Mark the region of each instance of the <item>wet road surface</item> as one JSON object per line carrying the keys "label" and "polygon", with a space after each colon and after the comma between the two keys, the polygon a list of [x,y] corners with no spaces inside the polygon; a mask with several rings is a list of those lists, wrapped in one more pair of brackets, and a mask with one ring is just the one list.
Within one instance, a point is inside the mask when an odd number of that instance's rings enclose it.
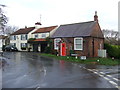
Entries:
{"label": "wet road surface", "polygon": [[118,68],[120,68],[119,66],[109,66],[97,65],[99,66],[93,65],[87,65],[74,63],[62,61],[62,60],[60,61],[40,56],[39,53],[25,52],[4,52],[4,59],[6,60],[6,64],[3,66],[2,77],[2,88],[116,88],[120,86],[119,83],[119,73],[120,73]]}

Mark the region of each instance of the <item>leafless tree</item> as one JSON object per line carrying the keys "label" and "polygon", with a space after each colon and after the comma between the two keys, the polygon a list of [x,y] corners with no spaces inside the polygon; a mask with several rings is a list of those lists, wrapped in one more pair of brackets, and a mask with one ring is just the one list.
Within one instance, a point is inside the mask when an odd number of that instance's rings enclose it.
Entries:
{"label": "leafless tree", "polygon": [[4,33],[4,29],[8,21],[8,19],[4,13],[3,11],[3,7],[7,7],[5,5],[1,5],[0,3],[0,30],[2,35]]}
{"label": "leafless tree", "polygon": [[117,31],[105,29],[102,30],[102,31],[104,35],[105,41],[107,43],[118,45],[119,45],[119,39],[118,41],[119,37],[119,32]]}
{"label": "leafless tree", "polygon": [[8,36],[19,29],[17,26],[7,26],[4,28],[5,34],[7,34]]}

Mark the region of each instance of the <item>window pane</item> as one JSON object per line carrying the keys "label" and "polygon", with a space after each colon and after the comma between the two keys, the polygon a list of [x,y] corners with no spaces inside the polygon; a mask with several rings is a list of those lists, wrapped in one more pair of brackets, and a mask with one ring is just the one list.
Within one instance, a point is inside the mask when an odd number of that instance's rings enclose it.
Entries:
{"label": "window pane", "polygon": [[16,36],[14,36],[14,40],[16,40]]}
{"label": "window pane", "polygon": [[10,39],[12,40],[16,40],[16,36],[11,36]]}
{"label": "window pane", "polygon": [[27,40],[27,35],[21,35],[21,40]]}
{"label": "window pane", "polygon": [[37,35],[36,33],[35,38],[38,38],[38,34]]}
{"label": "window pane", "polygon": [[27,47],[27,43],[21,43],[21,47]]}
{"label": "window pane", "polygon": [[76,45],[76,49],[82,49],[82,45],[78,44]]}
{"label": "window pane", "polygon": [[16,43],[14,43],[15,48],[16,47]]}
{"label": "window pane", "polygon": [[82,50],[83,48],[83,39],[81,38],[75,38],[74,41],[75,39],[74,44],[74,49],[77,50]]}
{"label": "window pane", "polygon": [[78,44],[82,43],[81,42],[81,39],[76,39],[75,43]]}
{"label": "window pane", "polygon": [[42,37],[45,38],[46,37],[46,33],[42,33]]}
{"label": "window pane", "polygon": [[25,35],[25,40],[27,40],[27,35]]}
{"label": "window pane", "polygon": [[11,35],[10,40],[13,40],[13,36],[12,37]]}
{"label": "window pane", "polygon": [[61,39],[60,38],[56,38],[54,41],[54,45],[55,47],[53,48],[58,49],[59,43]]}
{"label": "window pane", "polygon": [[25,43],[25,47],[27,47],[27,43]]}

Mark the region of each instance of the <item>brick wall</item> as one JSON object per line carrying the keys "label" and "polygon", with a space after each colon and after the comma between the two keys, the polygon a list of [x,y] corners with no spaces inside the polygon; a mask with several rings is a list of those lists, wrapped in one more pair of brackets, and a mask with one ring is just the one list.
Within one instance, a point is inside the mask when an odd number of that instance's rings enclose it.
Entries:
{"label": "brick wall", "polygon": [[[97,38],[93,37],[95,38],[91,37],[86,37],[84,38],[83,39],[83,50],[74,50],[74,42],[74,38],[66,38],[67,42],[66,41],[65,42],[63,38],[62,41],[66,43],[66,50],[67,48],[66,52],[69,57],[70,53],[71,47],[72,49],[72,51],[73,49],[76,54],[78,54],[78,56],[82,56],[93,57],[97,57],[98,55],[98,50],[100,49],[100,45],[102,50],[104,47],[104,39]],[[60,49],[59,51],[59,56],[60,54]]]}
{"label": "brick wall", "polygon": [[78,56],[83,56],[84,55],[88,57],[97,57],[98,55],[98,49],[100,49],[100,43],[101,45],[101,49],[105,48],[104,47],[103,44],[104,40],[102,39],[90,37],[85,37],[87,38],[83,38],[83,50],[74,50],[74,42],[74,38],[67,38],[71,43],[66,42],[66,47],[67,45],[66,49],[67,47],[66,53],[67,51],[67,55],[70,55],[70,49],[72,45],[72,51],[73,49],[77,55],[78,53]]}

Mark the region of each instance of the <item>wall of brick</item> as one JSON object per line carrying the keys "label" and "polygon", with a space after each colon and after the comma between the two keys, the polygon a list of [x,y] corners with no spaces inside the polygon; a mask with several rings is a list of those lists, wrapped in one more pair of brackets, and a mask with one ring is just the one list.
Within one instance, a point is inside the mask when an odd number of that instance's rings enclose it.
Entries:
{"label": "wall of brick", "polygon": [[[105,48],[104,47],[103,45],[104,41],[103,39],[90,37],[87,37],[83,38],[83,50],[74,50],[74,42],[74,38],[66,38],[67,40],[67,42],[64,41],[62,38],[63,42],[65,42],[66,44],[66,48],[67,50],[66,51],[67,55],[70,55],[71,46],[72,47],[72,51],[73,49],[76,54],[78,54],[78,56],[82,56],[93,57],[97,57],[98,55],[98,49],[100,49],[100,43],[101,45],[101,49]],[[60,49],[59,52],[60,54]]]}
{"label": "wall of brick", "polygon": [[[83,40],[83,50],[74,50],[74,42],[74,38],[64,38],[67,40],[61,39],[63,40],[61,41],[66,43],[66,52],[68,56],[70,55],[70,51],[71,49],[75,51],[74,52],[77,54],[79,55],[77,56],[82,56],[93,57],[97,57],[98,55],[98,51],[100,48],[100,46],[102,50],[104,47],[104,39],[93,37],[84,37]],[[60,56],[60,48],[58,51],[58,52]]]}

